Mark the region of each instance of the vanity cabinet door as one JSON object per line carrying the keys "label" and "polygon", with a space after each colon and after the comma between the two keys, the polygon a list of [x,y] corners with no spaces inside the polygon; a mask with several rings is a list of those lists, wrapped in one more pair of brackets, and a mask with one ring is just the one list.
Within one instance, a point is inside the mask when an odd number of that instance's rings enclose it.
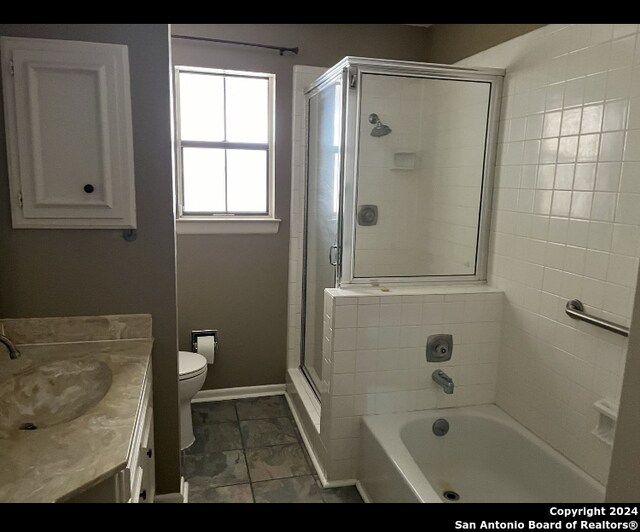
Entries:
{"label": "vanity cabinet door", "polygon": [[0,41],[2,52],[2,72],[13,228],[134,228],[136,224],[128,49],[125,45],[105,44],[69,41],[2,37]]}
{"label": "vanity cabinet door", "polygon": [[[139,485],[132,489],[132,498],[131,502],[146,503],[150,503],[154,501],[155,495],[155,457],[153,433],[153,408],[149,406],[146,412],[140,447],[138,463]],[[138,497],[137,501],[133,499],[136,493]]]}

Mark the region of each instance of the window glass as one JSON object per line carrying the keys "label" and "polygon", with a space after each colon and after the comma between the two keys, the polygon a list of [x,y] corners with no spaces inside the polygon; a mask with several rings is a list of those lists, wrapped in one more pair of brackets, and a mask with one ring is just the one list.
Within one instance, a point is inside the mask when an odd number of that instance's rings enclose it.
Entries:
{"label": "window glass", "polygon": [[181,73],[180,80],[180,108],[181,136],[182,140],[203,141],[224,141],[224,96],[223,77],[196,73]]}
{"label": "window glass", "polygon": [[226,210],[225,199],[225,150],[221,149],[195,148],[183,148],[182,156],[183,164],[183,195],[185,212],[222,212]]}
{"label": "window glass", "polygon": [[227,77],[226,85],[227,140],[231,142],[264,143],[268,142],[268,80],[253,78]]}
{"label": "window glass", "polygon": [[271,170],[273,164],[271,160],[273,150],[272,127],[271,84],[275,80],[272,75],[249,74],[214,71],[192,71],[185,67],[178,67],[177,115],[178,119],[177,139],[180,146],[181,176],[179,182],[182,203],[180,213],[184,215],[270,215],[270,192],[273,188]]}
{"label": "window glass", "polygon": [[265,186],[267,170],[267,161],[266,152],[259,150],[228,150],[227,154],[228,198],[228,210],[236,212],[267,212],[267,195]]}

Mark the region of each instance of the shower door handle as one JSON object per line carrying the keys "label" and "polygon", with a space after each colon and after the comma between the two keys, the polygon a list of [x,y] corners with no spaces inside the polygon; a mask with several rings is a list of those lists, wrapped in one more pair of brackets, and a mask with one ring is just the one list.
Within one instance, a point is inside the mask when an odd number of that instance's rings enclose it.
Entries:
{"label": "shower door handle", "polygon": [[329,261],[330,265],[335,266],[337,266],[338,262],[338,245],[334,245],[330,247],[329,252]]}

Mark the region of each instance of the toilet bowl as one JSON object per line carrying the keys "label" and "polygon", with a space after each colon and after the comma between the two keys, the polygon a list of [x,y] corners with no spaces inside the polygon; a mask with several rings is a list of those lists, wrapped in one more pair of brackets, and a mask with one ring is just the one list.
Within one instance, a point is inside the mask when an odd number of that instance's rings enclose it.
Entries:
{"label": "toilet bowl", "polygon": [[191,446],[195,440],[192,423],[191,401],[195,395],[203,386],[207,372],[207,360],[201,354],[184,351],[179,351],[179,394],[181,435],[180,437],[181,449]]}

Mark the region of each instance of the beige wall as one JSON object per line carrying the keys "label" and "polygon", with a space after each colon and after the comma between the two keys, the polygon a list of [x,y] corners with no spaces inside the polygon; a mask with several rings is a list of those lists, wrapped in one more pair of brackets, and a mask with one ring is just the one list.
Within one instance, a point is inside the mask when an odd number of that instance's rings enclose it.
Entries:
{"label": "beige wall", "polygon": [[[104,24],[97,25],[71,24],[24,25],[0,24],[0,35],[75,40],[126,44],[129,48],[136,184],[138,240],[125,243],[119,230],[61,230],[11,229],[6,152],[3,146],[0,150],[0,317],[8,318],[136,313],[152,313],[155,342],[153,352],[157,487],[160,492],[179,491],[179,452],[176,335],[175,249],[172,181],[168,26],[163,24],[149,25]],[[4,123],[0,117],[0,147],[5,145]]]}
{"label": "beige wall", "polygon": [[321,25],[172,25],[172,33],[254,42],[300,48],[299,55],[286,54],[282,57],[274,51],[173,39],[174,64],[268,72],[276,73],[276,214],[282,221],[278,235],[178,235],[178,264],[179,341],[181,349],[190,349],[190,330],[202,328],[217,328],[220,332],[220,348],[215,364],[208,374],[204,389],[284,383],[286,360],[287,287],[291,156],[292,67],[297,64],[329,67],[347,55],[425,61],[426,40],[424,28],[395,25],[351,25],[343,24]]}
{"label": "beige wall", "polygon": [[518,36],[529,32],[545,24],[434,24],[426,29],[427,43],[425,61],[439,63],[450,64]]}

